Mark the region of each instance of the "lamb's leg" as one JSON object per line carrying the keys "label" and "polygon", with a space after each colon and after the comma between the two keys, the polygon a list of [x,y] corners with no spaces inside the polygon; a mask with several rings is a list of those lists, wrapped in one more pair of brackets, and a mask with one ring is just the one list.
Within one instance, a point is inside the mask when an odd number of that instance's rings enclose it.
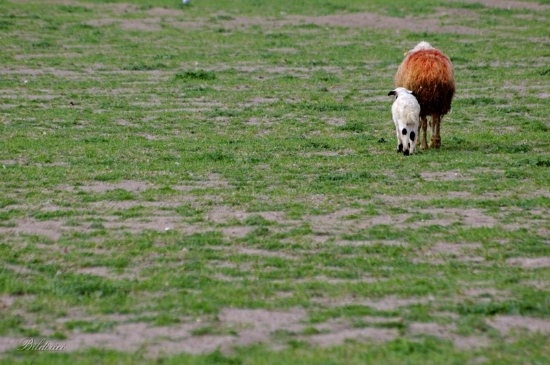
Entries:
{"label": "lamb's leg", "polygon": [[411,131],[409,135],[410,143],[410,153],[412,154],[416,154],[416,140],[418,132],[418,130],[414,129]]}
{"label": "lamb's leg", "polygon": [[394,120],[396,130],[397,142],[397,150],[396,148],[397,153],[401,153],[403,150],[403,144],[400,131],[399,128],[398,122],[395,122]]}
{"label": "lamb's leg", "polygon": [[409,155],[411,151],[410,136],[410,131],[405,127],[403,127],[401,131],[402,133],[402,138],[401,138],[403,145],[403,154],[407,156]]}
{"label": "lamb's leg", "polygon": [[439,148],[440,148],[441,144],[440,131],[440,123],[441,119],[440,115],[436,114],[432,114],[431,117],[431,138],[430,147]]}
{"label": "lamb's leg", "polygon": [[421,144],[421,149],[425,151],[428,147],[427,140],[427,117],[423,114],[420,119],[420,131],[419,131],[421,135],[419,136]]}

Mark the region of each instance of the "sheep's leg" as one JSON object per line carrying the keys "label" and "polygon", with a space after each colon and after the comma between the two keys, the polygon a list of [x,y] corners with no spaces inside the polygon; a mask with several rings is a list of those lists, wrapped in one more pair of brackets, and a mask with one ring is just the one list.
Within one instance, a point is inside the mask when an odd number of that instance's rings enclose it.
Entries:
{"label": "sheep's leg", "polygon": [[434,147],[434,142],[435,132],[434,115],[431,115],[430,118],[429,129],[430,127],[430,140],[429,147]]}
{"label": "sheep's leg", "polygon": [[427,139],[427,118],[424,114],[420,119],[420,126],[419,131],[421,135],[419,136],[422,150],[426,150],[428,148]]}
{"label": "sheep's leg", "polygon": [[400,131],[399,128],[399,126],[397,122],[393,122],[395,123],[397,140],[397,150],[396,148],[397,153],[401,153],[403,150],[403,144]]}
{"label": "sheep's leg", "polygon": [[400,126],[402,137],[401,135],[401,140],[403,148],[403,154],[405,155],[409,155],[411,151],[410,135],[410,131],[405,125],[401,125],[403,126]]}
{"label": "sheep's leg", "polygon": [[410,143],[410,153],[412,154],[416,154],[416,139],[418,134],[418,130],[417,129],[413,129],[410,133],[409,135]]}
{"label": "sheep's leg", "polygon": [[440,115],[435,114],[431,114],[431,136],[430,147],[439,148],[440,148],[441,144],[440,131],[440,123],[441,119]]}
{"label": "sheep's leg", "polygon": [[440,148],[441,146],[440,127],[441,123],[441,116],[438,115],[437,117],[436,132],[435,148]]}

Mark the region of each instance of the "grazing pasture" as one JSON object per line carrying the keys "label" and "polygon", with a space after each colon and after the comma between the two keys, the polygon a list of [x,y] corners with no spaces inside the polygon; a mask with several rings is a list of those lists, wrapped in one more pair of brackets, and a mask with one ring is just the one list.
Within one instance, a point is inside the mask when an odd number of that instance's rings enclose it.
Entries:
{"label": "grazing pasture", "polygon": [[[250,0],[192,0],[186,5],[180,0],[0,0],[0,364],[546,364],[550,354],[550,1],[472,1]],[[450,57],[454,65],[457,88],[451,111],[441,121],[441,149],[429,149],[409,158],[395,152],[395,128],[391,120],[393,79],[403,54],[424,39]],[[23,339],[35,341],[35,348],[22,348]]]}

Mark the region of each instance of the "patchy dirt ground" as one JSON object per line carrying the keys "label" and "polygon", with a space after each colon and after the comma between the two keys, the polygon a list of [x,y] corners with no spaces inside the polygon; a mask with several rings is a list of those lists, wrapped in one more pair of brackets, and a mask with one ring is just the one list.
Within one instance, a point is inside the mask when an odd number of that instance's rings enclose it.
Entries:
{"label": "patchy dirt ground", "polygon": [[[500,226],[504,229],[515,229],[515,225],[501,225],[498,219],[485,215],[482,211],[438,208],[420,209],[410,213],[356,218],[361,209],[346,208],[329,214],[304,216],[301,220],[286,218],[283,212],[271,211],[251,213],[219,204],[202,205],[206,199],[216,200],[216,196],[188,197],[182,200],[149,202],[131,201],[89,203],[104,220],[101,224],[105,229],[133,233],[149,230],[160,231],[173,230],[186,234],[201,232],[218,231],[229,237],[246,237],[255,227],[241,225],[247,218],[259,216],[274,225],[271,229],[284,232],[308,223],[314,233],[308,239],[319,244],[336,244],[340,246],[383,245],[409,246],[406,242],[395,240],[343,240],[339,238],[380,224],[412,229],[434,224],[444,226],[459,223],[465,227],[487,227]],[[106,333],[76,333],[61,341],[69,352],[94,346],[122,351],[134,351],[145,348],[149,356],[182,352],[207,353],[219,348],[227,352],[231,347],[261,343],[271,343],[274,349],[284,347],[284,342],[277,341],[277,334],[281,331],[313,345],[328,346],[342,343],[347,339],[372,342],[387,341],[397,338],[399,334],[396,329],[379,327],[371,323],[402,321],[402,318],[371,317],[362,319],[366,324],[364,328],[358,328],[345,319],[316,325],[308,324],[308,317],[303,308],[296,307],[286,311],[279,311],[226,308],[215,318],[182,319],[180,325],[156,326],[141,322],[133,316],[109,319],[117,324]],[[457,244],[441,241],[416,253],[410,261],[417,264],[443,265],[449,259],[484,264],[482,242]],[[55,241],[74,232],[91,232],[90,224],[69,227],[61,220],[27,220],[16,220],[15,227],[0,227],[0,234],[19,236],[35,235]],[[455,324],[420,323],[412,322],[407,325],[406,335],[414,337],[421,334],[439,337],[453,342],[457,349],[468,349],[489,346],[490,340],[481,335],[466,336],[457,334]],[[400,298],[392,296],[376,300],[352,298],[321,298],[311,300],[315,305],[326,308],[353,305],[365,306],[381,311],[395,311],[411,305],[433,303],[435,298]],[[143,207],[155,209],[178,206],[184,202],[205,210],[204,222],[190,223],[168,211],[159,211],[143,220],[139,218],[122,219],[109,213],[114,210]],[[523,330],[550,333],[550,324],[543,320],[521,316],[497,316],[487,320],[487,325],[506,335],[512,330]],[[144,280],[146,265],[141,264],[121,271],[101,266],[66,269],[77,273],[119,280]],[[293,261],[300,260],[302,254],[245,247],[227,247],[216,248],[225,255],[239,255],[278,258]],[[80,191],[102,193],[120,189],[130,192],[142,192],[155,186],[136,181],[125,181],[117,183],[97,183],[76,187]],[[387,280],[383,278],[336,279],[319,276],[311,279],[299,279],[296,283],[314,283],[325,282],[329,284],[374,283]],[[520,266],[526,269],[549,268],[549,257],[526,258],[517,257],[506,260],[509,266]],[[193,185],[174,186],[174,190],[203,189],[209,187],[231,188],[231,183],[211,174],[207,180],[198,181]],[[397,206],[405,206],[414,200],[425,201],[436,197],[422,196],[402,198],[387,196],[375,196],[371,202],[381,201]],[[485,294],[493,297],[506,295],[489,286],[484,288],[470,288],[460,295],[480,301]],[[254,276],[236,277],[218,274],[213,279],[233,284],[245,280],[255,280]],[[4,337],[0,349],[4,351],[18,346],[20,339]],[[63,321],[78,320],[101,321],[107,318],[76,315],[65,317]],[[22,298],[4,295],[1,299],[3,308],[9,308]],[[194,333],[207,325],[221,330],[221,333],[200,335]],[[445,175],[429,175],[437,178],[464,179],[461,174],[450,173]],[[42,249],[63,252],[68,249],[53,245],[41,245]],[[12,265],[7,268],[23,275],[29,272],[27,268]],[[214,267],[236,268],[231,262],[220,260]],[[429,218],[424,221],[409,220],[415,213]],[[315,327],[315,334],[303,334],[305,329]],[[73,187],[59,187],[67,191],[73,191]],[[47,335],[50,330],[42,328],[41,332]],[[538,212],[548,219],[548,212]],[[273,284],[286,281],[273,280]]]}
{"label": "patchy dirt ground", "polygon": [[[276,334],[281,331],[293,334],[294,338],[308,342],[313,345],[328,346],[340,344],[349,339],[371,342],[379,342],[390,341],[400,336],[396,329],[380,327],[381,323],[400,323],[403,318],[375,317],[363,317],[356,319],[365,323],[366,327],[357,328],[345,320],[336,320],[312,326],[307,324],[307,314],[302,308],[294,308],[288,311],[251,310],[247,309],[226,309],[221,312],[215,322],[191,321],[184,321],[180,324],[168,326],[151,326],[142,322],[134,322],[131,317],[109,318],[120,322],[108,333],[87,333],[73,334],[67,339],[50,341],[51,344],[63,344],[65,351],[74,351],[94,347],[133,352],[145,348],[149,357],[186,352],[196,354],[212,352],[218,348],[227,353],[232,347],[264,343],[271,343],[274,349],[285,347],[284,343],[277,342]],[[411,336],[428,335],[451,340],[457,349],[466,350],[490,345],[490,340],[484,336],[477,335],[471,336],[458,335],[454,324],[446,325],[431,323],[414,322],[408,324],[407,334]],[[550,333],[550,321],[522,316],[499,316],[487,320],[487,324],[504,335],[521,331]],[[390,310],[403,305],[409,305],[418,301],[389,298],[379,301],[361,303],[382,310]],[[193,334],[206,326],[213,326],[224,329],[227,334],[203,335]],[[3,337],[0,350],[5,351],[18,346],[22,339]],[[99,317],[70,317],[63,320],[80,320],[97,321],[106,319]],[[316,334],[304,334],[305,328],[314,328]],[[2,298],[3,303],[9,302],[10,298]]]}
{"label": "patchy dirt ground", "polygon": [[[441,172],[422,171],[418,175],[423,183],[456,183],[457,190],[425,195],[414,193],[400,196],[375,194],[325,212],[328,198],[313,193],[300,197],[322,212],[293,215],[283,210],[249,210],[233,202],[240,196],[238,182],[213,173],[166,187],[142,181],[125,180],[114,183],[98,181],[84,184],[48,186],[41,193],[86,194],[95,197],[107,194],[129,194],[113,200],[99,199],[83,203],[74,210],[78,219],[71,219],[62,201],[48,201],[38,206],[11,204],[0,208],[0,214],[16,210],[23,213],[0,226],[0,237],[8,238],[11,245],[39,250],[50,263],[56,263],[49,255],[76,252],[108,256],[117,250],[111,240],[134,234],[177,232],[182,238],[198,233],[220,233],[225,243],[235,240],[240,244],[205,247],[217,253],[208,266],[222,270],[209,278],[236,287],[261,278],[245,271],[261,260],[278,260],[273,265],[312,264],[304,259],[326,249],[325,256],[341,258],[354,255],[342,252],[347,248],[363,248],[362,259],[385,259],[378,249],[406,249],[408,257],[400,264],[426,267],[425,276],[444,276],[441,267],[452,261],[459,267],[470,264],[472,273],[485,266],[497,265],[503,272],[518,268],[530,272],[550,268],[550,257],[492,257],[494,245],[505,246],[515,239],[513,232],[520,230],[537,231],[538,244],[550,244],[549,229],[543,226],[550,220],[550,210],[542,208],[525,215],[522,209],[509,207],[471,208],[441,207],[436,204],[439,200],[495,201],[513,195],[507,192],[496,195],[475,192],[474,183],[480,174],[490,173],[501,178],[506,170],[456,170]],[[363,273],[354,277],[335,277],[323,274],[302,278],[267,278],[272,285],[297,284],[320,288],[308,308],[288,303],[285,310],[223,308],[217,316],[182,317],[170,325],[156,325],[141,318],[160,314],[92,315],[78,311],[69,311],[53,325],[47,325],[33,314],[19,309],[21,304],[33,300],[32,296],[0,295],[0,308],[20,317],[45,336],[53,336],[56,326],[70,321],[111,322],[114,326],[96,333],[71,332],[66,339],[50,341],[64,344],[67,351],[96,347],[125,351],[143,350],[150,356],[183,352],[208,353],[218,349],[228,352],[234,346],[268,343],[276,350],[285,347],[289,338],[320,346],[340,345],[349,339],[374,343],[390,341],[402,336],[413,339],[426,335],[451,341],[457,349],[468,350],[492,345],[487,333],[459,334],[459,314],[447,312],[449,300],[484,303],[491,299],[507,300],[515,294],[510,291],[497,289],[495,282],[484,282],[478,288],[466,283],[450,298],[384,295],[379,292],[371,299],[355,295],[337,296],[322,285],[377,285],[393,279],[379,273],[396,271],[395,265],[376,267],[376,274]],[[230,16],[213,21],[206,19],[180,20],[186,15],[184,11],[154,7],[144,11],[132,4],[93,4],[62,0],[50,3],[105,9],[105,17],[83,23],[100,28],[114,25],[124,31],[159,32],[166,26],[182,29],[222,28],[230,30],[258,27],[270,31],[289,25],[311,24],[330,27],[390,29],[443,34],[476,35],[480,30],[454,24],[456,18],[476,19],[476,12],[465,9],[439,10],[436,14],[420,18],[399,18],[369,13],[358,13],[321,16],[282,15],[276,18]],[[36,69],[25,66],[25,60],[59,57],[81,59],[82,53],[67,52],[55,55],[19,54],[13,58],[22,63],[10,68],[0,67],[0,74],[26,76],[49,75],[75,81],[96,77],[102,81],[108,74],[129,74],[133,71],[115,69],[98,72],[106,66],[99,63],[78,71],[47,67]],[[71,273],[116,280],[144,282],[153,269],[177,267],[179,263],[156,261],[157,257],[149,257],[121,268],[103,265],[85,266],[75,263],[59,268],[59,274]],[[305,67],[220,63],[211,70],[266,71],[263,80],[282,75],[304,79],[314,72],[342,75],[344,68],[329,65]],[[505,337],[521,332],[550,334],[550,321],[525,315],[493,315],[482,322]],[[310,321],[309,312],[347,307],[362,306],[385,313],[350,319],[344,316],[319,323]],[[459,242],[451,235],[438,234],[438,227],[458,227],[464,230],[498,229],[504,232],[502,240],[488,244],[481,238]],[[423,245],[382,232],[374,238],[365,236],[369,229],[391,227],[403,232],[432,229],[437,242]],[[199,122],[208,119],[199,114],[226,107],[225,103],[197,97],[181,108],[162,108],[163,112],[196,112]],[[45,95],[28,95],[26,102],[40,102],[43,109],[59,107],[81,110],[87,106],[65,103],[65,95],[44,89]],[[245,245],[241,241],[254,234],[261,235],[263,230],[281,236],[281,247],[276,250]],[[274,103],[298,103],[293,98],[256,97],[236,105],[236,109],[260,108],[269,113]],[[474,2],[502,9],[548,10],[550,6],[527,2],[482,0]],[[386,315],[392,312],[409,313],[417,306],[431,306],[430,318],[444,318],[439,323]],[[246,125],[259,127],[259,134],[270,134],[268,128],[277,122],[277,117],[247,117]],[[130,87],[109,89],[97,87],[86,90],[91,95],[136,95],[136,88]],[[333,157],[353,155],[355,151],[345,148],[336,151],[302,152],[301,157]],[[88,239],[85,246],[59,245],[59,240],[102,232],[109,232],[108,237],[98,234]],[[178,192],[169,198],[145,200],[138,196],[165,188]],[[9,264],[2,268],[21,276],[44,274],[19,265]],[[154,122],[158,117],[149,115],[140,120],[118,119],[119,127],[138,127],[140,122]],[[3,336],[0,342],[0,353],[16,348],[22,339]],[[162,98],[152,95],[148,101],[131,101],[134,107],[162,107]],[[279,290],[271,301],[293,301],[302,294]],[[335,127],[344,127],[347,121],[343,117],[323,116],[320,121]],[[375,95],[373,90],[362,90],[364,103],[386,101],[385,96]],[[267,48],[281,57],[298,53],[294,47]],[[135,132],[146,141],[165,141],[166,137],[147,132]],[[27,160],[0,159],[3,168],[27,165]],[[543,277],[526,283],[540,290],[548,290],[548,281]],[[165,82],[173,72],[160,70],[143,70]],[[0,89],[4,101],[15,99],[16,89]],[[219,116],[211,119],[218,125],[229,125],[231,117]],[[257,202],[272,203],[272,196],[254,196]],[[535,92],[541,86],[526,86],[520,90],[526,94]],[[147,16],[133,19],[115,16],[140,13]],[[308,232],[297,237],[283,235],[301,229]],[[342,267],[328,265],[322,268],[334,272],[343,271]],[[36,164],[38,168],[62,166],[47,162]],[[308,250],[292,248],[297,243],[308,243]],[[299,115],[285,115],[306,123],[310,120]],[[99,44],[89,52],[108,49],[108,45]],[[8,110],[18,105],[5,102],[0,107]],[[520,192],[515,197],[530,199],[533,195]],[[181,249],[181,262],[189,263],[184,258],[189,250]],[[392,170],[383,177],[399,179]],[[234,256],[247,258],[237,263],[229,259]],[[463,100],[473,88],[461,90]],[[541,91],[538,96],[546,100],[550,94]],[[550,196],[547,191],[538,191],[537,196]],[[347,42],[336,42],[334,46],[348,46]],[[29,254],[29,262],[39,255]],[[187,131],[176,131],[188,137]],[[369,207],[381,212],[368,212]],[[332,255],[333,246],[339,251]]]}

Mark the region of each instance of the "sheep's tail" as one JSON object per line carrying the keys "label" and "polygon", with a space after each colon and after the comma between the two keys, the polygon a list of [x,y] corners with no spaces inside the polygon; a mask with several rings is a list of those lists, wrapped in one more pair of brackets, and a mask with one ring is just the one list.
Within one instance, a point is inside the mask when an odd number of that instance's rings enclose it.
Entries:
{"label": "sheep's tail", "polygon": [[418,123],[420,118],[418,112],[410,112],[406,114],[406,118],[407,122],[409,122]]}

